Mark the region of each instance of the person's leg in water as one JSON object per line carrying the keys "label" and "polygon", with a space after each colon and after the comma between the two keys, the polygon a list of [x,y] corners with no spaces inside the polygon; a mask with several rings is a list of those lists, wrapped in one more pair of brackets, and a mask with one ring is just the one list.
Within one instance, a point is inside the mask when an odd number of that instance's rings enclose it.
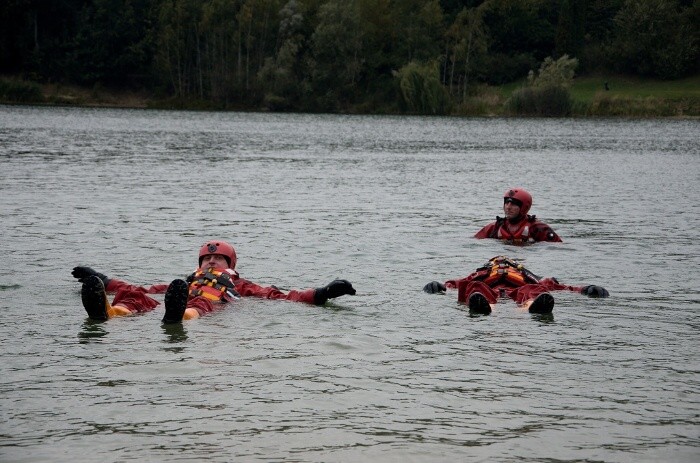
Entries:
{"label": "person's leg in water", "polygon": [[90,318],[96,320],[106,320],[111,317],[131,315],[134,312],[122,304],[110,304],[102,280],[96,276],[91,276],[84,279],[81,291],[81,297],[83,305]]}
{"label": "person's leg in water", "polygon": [[166,311],[162,321],[165,323],[179,323],[184,320],[189,320],[199,318],[202,312],[206,313],[214,309],[211,302],[201,297],[196,297],[189,301],[189,285],[183,280],[177,279],[171,282],[165,295],[165,305]]}
{"label": "person's leg in water", "polygon": [[480,281],[471,281],[467,283],[460,282],[458,289],[458,302],[467,303],[471,312],[482,314],[490,314],[497,301],[498,294],[494,290],[484,283]]}
{"label": "person's leg in water", "polygon": [[178,323],[182,322],[186,309],[189,293],[188,283],[180,279],[176,279],[171,282],[165,294],[164,303],[165,301],[165,313],[162,322],[168,324]]}
{"label": "person's leg in water", "polygon": [[199,318],[203,315],[212,311],[219,305],[204,297],[200,296],[189,298],[189,286],[184,280],[176,279],[171,282],[165,295],[165,304],[166,312],[163,319],[163,323],[179,323],[185,320],[189,320]]}
{"label": "person's leg in water", "polygon": [[528,284],[512,290],[507,295],[513,299],[513,300],[531,313],[550,313],[553,311],[554,303],[555,302],[553,296],[548,292],[548,288],[540,284]]}
{"label": "person's leg in water", "polygon": [[148,296],[145,289],[137,286],[125,285],[118,290],[111,304],[109,302],[103,281],[97,276],[85,277],[81,291],[81,297],[83,305],[90,318],[96,320],[106,320],[113,317],[128,316],[137,313],[142,313],[150,311],[160,304],[159,302]]}

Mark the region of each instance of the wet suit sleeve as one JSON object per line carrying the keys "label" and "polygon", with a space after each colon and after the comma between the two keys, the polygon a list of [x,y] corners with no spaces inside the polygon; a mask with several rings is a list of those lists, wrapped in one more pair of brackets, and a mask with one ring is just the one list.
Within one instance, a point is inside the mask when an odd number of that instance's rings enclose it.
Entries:
{"label": "wet suit sleeve", "polygon": [[492,222],[494,223],[489,224],[484,227],[474,235],[474,238],[481,239],[489,238],[493,236],[494,230],[496,226],[496,222]]}
{"label": "wet suit sleeve", "polygon": [[531,233],[534,240],[538,242],[542,241],[553,242],[562,242],[562,240],[550,226],[542,222],[538,222],[533,225]]}
{"label": "wet suit sleeve", "polygon": [[115,279],[110,279],[105,289],[108,293],[115,293],[122,290],[130,289],[150,294],[164,294],[168,288],[168,284],[158,284],[146,287],[142,286],[133,285],[127,282],[121,280]]}
{"label": "wet suit sleeve", "polygon": [[297,290],[291,290],[286,293],[274,287],[264,287],[244,279],[239,279],[235,281],[235,290],[243,297],[256,297],[270,299],[278,299],[297,302],[302,302],[314,304],[314,297],[315,289]]}
{"label": "wet suit sleeve", "polygon": [[446,281],[444,284],[446,288],[456,289],[458,288],[460,284],[465,284],[475,279],[476,272],[475,272],[465,277],[460,279],[450,280]]}
{"label": "wet suit sleeve", "polygon": [[583,287],[579,286],[572,286],[560,284],[555,278],[544,278],[540,280],[539,284],[545,286],[548,291],[569,291],[573,292],[580,293]]}
{"label": "wet suit sleeve", "polygon": [[445,288],[454,289],[458,287],[459,282],[463,280],[449,280],[444,283]]}

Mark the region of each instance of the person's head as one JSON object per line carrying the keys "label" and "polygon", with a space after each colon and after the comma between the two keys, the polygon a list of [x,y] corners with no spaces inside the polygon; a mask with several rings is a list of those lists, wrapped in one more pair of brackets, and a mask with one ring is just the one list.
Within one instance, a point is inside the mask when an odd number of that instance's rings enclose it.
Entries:
{"label": "person's head", "polygon": [[507,219],[513,221],[518,220],[527,215],[532,205],[532,197],[529,192],[521,188],[514,188],[506,191],[504,195],[504,202],[503,207],[504,213]]}
{"label": "person's head", "polygon": [[226,268],[235,269],[237,258],[235,250],[230,244],[224,241],[216,240],[206,242],[200,249],[199,254],[199,268]]}

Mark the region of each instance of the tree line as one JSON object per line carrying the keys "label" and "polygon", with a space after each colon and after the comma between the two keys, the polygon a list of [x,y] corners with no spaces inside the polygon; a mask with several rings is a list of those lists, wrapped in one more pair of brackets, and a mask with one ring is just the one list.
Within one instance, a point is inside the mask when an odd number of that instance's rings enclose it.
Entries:
{"label": "tree line", "polygon": [[405,111],[440,114],[468,99],[482,84],[498,85],[523,79],[548,58],[575,57],[579,73],[614,72],[670,79],[696,74],[700,69],[700,0],[52,0],[4,0],[0,6],[0,73],[35,81],[142,90],[165,100],[207,102],[223,108],[268,108],[274,110],[319,111]]}

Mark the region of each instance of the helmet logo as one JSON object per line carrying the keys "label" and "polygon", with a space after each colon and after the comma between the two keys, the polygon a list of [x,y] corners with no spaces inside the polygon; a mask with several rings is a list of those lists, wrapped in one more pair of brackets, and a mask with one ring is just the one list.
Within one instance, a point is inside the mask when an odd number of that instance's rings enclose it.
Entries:
{"label": "helmet logo", "polygon": [[515,191],[514,190],[510,190],[508,193],[508,196],[512,196],[511,197],[515,195]]}
{"label": "helmet logo", "polygon": [[209,245],[208,243],[207,249],[209,252],[210,253],[215,253],[218,247],[216,244],[210,243]]}

